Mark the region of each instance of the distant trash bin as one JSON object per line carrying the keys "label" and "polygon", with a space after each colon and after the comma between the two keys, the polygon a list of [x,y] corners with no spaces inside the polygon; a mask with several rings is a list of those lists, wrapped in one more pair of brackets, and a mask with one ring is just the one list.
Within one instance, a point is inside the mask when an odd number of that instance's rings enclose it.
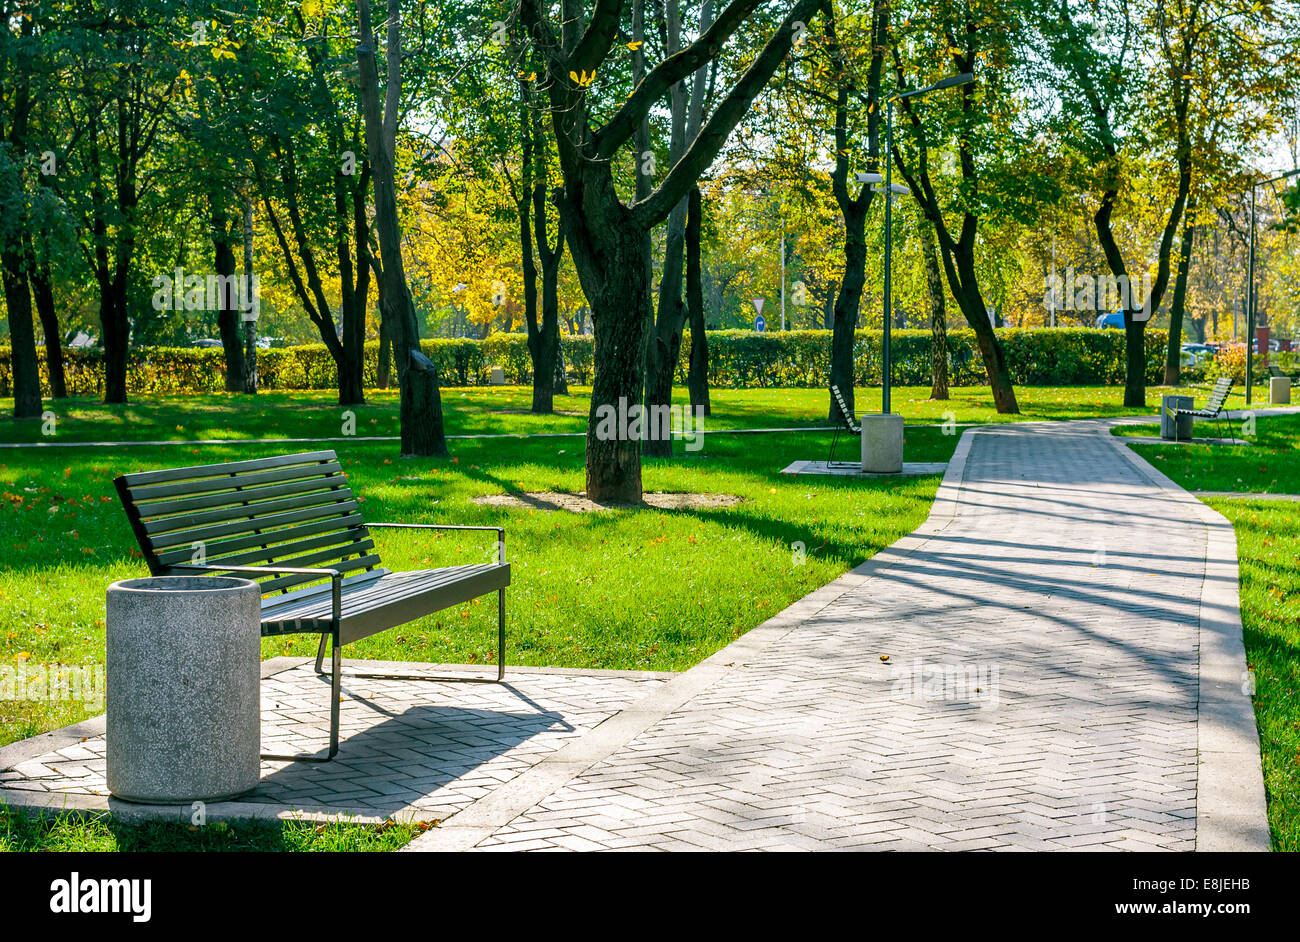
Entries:
{"label": "distant trash bin", "polygon": [[106,749],[108,789],[117,798],[142,803],[173,804],[230,799],[256,788],[260,771],[260,586],[246,579],[202,576],[167,576],[114,582],[107,591],[106,632]]}
{"label": "distant trash bin", "polygon": [[1291,400],[1291,378],[1287,376],[1275,376],[1270,378],[1269,384],[1270,392],[1270,404],[1277,405],[1289,404]]}
{"label": "distant trash bin", "polygon": [[1193,417],[1189,415],[1180,415],[1176,417],[1170,414],[1173,409],[1194,409],[1193,398],[1188,396],[1174,395],[1163,395],[1161,409],[1161,438],[1167,440],[1175,440],[1184,441],[1191,440],[1193,427]]}

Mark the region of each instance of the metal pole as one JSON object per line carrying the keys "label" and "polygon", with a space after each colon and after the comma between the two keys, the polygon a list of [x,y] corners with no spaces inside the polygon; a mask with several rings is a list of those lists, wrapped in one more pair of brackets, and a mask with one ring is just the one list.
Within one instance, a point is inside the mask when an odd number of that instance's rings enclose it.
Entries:
{"label": "metal pole", "polygon": [[782,220],[781,231],[780,260],[781,280],[781,329],[784,333],[786,329],[786,271],[785,248],[785,230],[784,223]]}
{"label": "metal pole", "polygon": [[892,240],[892,217],[891,213],[892,195],[892,97],[887,102],[887,141],[885,157],[886,171],[884,192],[885,204],[884,218],[885,234],[885,253],[883,275],[884,313],[882,343],[882,413],[888,415],[891,411],[891,322],[892,318],[891,283]]}
{"label": "metal pole", "polygon": [[1245,402],[1248,407],[1252,402],[1253,361],[1252,344],[1254,343],[1255,327],[1255,267],[1256,245],[1256,186],[1253,185],[1251,191],[1251,203],[1248,264],[1248,281],[1246,323],[1246,342]]}
{"label": "metal pole", "polygon": [[1056,254],[1056,237],[1053,233],[1052,242],[1051,279],[1050,286],[1050,327],[1056,327],[1056,305],[1057,301],[1056,296],[1057,285]]}

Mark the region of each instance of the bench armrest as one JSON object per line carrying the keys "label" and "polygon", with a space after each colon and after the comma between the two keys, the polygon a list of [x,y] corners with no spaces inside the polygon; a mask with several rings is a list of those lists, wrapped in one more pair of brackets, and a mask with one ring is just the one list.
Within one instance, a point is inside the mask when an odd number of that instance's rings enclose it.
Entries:
{"label": "bench armrest", "polygon": [[331,581],[332,609],[332,620],[336,627],[341,620],[341,593],[342,573],[335,569],[323,568],[307,568],[272,566],[231,566],[184,564],[167,567],[171,570],[188,570],[212,572],[233,572],[254,574],[313,575],[320,577],[329,577]]}
{"label": "bench armrest", "polygon": [[386,522],[373,523],[368,521],[365,525],[369,528],[417,529],[479,531],[495,531],[498,536],[498,565],[504,565],[505,559],[505,528],[500,526],[461,525],[416,523]]}

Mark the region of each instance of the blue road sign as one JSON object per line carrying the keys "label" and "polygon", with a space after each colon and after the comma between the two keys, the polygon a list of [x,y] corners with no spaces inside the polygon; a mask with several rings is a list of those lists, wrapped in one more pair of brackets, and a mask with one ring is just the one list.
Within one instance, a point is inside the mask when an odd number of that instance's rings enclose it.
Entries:
{"label": "blue road sign", "polygon": [[765,319],[761,314],[755,317],[754,328],[756,332],[765,332]]}

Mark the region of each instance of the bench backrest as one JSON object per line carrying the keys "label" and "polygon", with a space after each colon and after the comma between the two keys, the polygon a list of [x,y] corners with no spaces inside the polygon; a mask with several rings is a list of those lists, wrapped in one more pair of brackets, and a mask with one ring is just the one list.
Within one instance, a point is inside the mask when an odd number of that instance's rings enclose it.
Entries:
{"label": "bench backrest", "polygon": [[[345,572],[376,569],[381,562],[335,451],[319,451],[241,461],[120,475],[114,482],[151,573],[165,575],[173,566],[190,564],[330,568]],[[308,574],[269,575],[260,583],[264,594],[317,580]]]}
{"label": "bench backrest", "polygon": [[1280,378],[1285,376],[1279,368],[1275,365],[1270,364],[1268,368],[1269,370],[1270,377],[1276,378]]}
{"label": "bench backrest", "polygon": [[852,412],[847,405],[837,384],[831,384],[830,388],[835,402],[845,425],[851,432],[857,428]]}
{"label": "bench backrest", "polygon": [[1225,403],[1231,388],[1231,380],[1225,377],[1217,380],[1207,401],[1206,410],[1216,412],[1222,409]]}

